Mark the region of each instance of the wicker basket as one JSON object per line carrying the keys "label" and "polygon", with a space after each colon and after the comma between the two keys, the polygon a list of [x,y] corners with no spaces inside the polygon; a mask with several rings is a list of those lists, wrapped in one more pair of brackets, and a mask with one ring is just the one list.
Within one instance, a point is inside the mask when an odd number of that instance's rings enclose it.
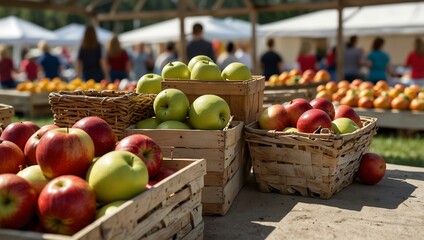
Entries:
{"label": "wicker basket", "polygon": [[261,192],[277,192],[285,194],[299,194],[305,196],[319,197],[324,199],[328,199],[335,193],[341,190],[352,183],[356,174],[360,161],[361,156],[367,151],[377,130],[376,122],[377,118],[364,117],[360,117],[364,127],[354,132],[349,134],[338,135],[330,133],[315,134],[295,133],[289,133],[277,131],[270,131],[258,129],[257,122],[248,125],[245,129],[246,141],[248,142],[254,173]]}
{"label": "wicker basket", "polygon": [[0,104],[0,129],[4,129],[7,125],[11,123],[11,120],[15,113],[14,108],[13,106],[2,104]]}
{"label": "wicker basket", "polygon": [[153,105],[155,94],[139,94],[132,92],[98,91],[89,90],[91,91],[67,91],[53,92],[49,94],[49,101],[54,117],[54,123],[61,127],[66,127],[71,126],[80,119],[87,116],[98,116],[105,120],[110,124],[118,138],[121,139],[125,136],[125,129],[132,124],[140,120],[154,116]]}

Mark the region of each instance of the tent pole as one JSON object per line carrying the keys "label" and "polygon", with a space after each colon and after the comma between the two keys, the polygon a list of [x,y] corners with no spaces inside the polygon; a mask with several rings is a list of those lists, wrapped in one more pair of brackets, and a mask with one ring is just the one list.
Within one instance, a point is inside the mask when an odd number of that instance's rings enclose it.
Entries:
{"label": "tent pole", "polygon": [[178,12],[179,13],[180,27],[180,40],[179,57],[181,61],[186,63],[187,62],[186,49],[185,28],[185,14],[186,4],[186,0],[180,0]]}
{"label": "tent pole", "polygon": [[257,62],[257,41],[256,32],[257,16],[257,12],[254,10],[250,12],[250,14],[251,30],[251,53],[253,65],[253,73],[255,74],[259,74],[259,70]]}
{"label": "tent pole", "polygon": [[336,50],[337,56],[336,66],[337,72],[337,77],[336,81],[340,81],[344,79],[344,53],[345,47],[344,49],[343,30],[343,0],[338,0],[338,19],[337,40],[337,52]]}

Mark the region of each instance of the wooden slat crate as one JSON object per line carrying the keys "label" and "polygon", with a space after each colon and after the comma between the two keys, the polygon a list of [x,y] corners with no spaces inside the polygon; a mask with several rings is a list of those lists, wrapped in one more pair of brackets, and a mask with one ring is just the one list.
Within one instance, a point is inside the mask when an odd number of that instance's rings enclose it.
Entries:
{"label": "wooden slat crate", "polygon": [[22,91],[12,90],[4,90],[0,89],[0,102],[14,107],[15,112],[21,113],[26,117],[34,117],[49,116],[53,116],[51,111],[48,97],[49,93],[45,92],[38,93],[34,93]]}
{"label": "wooden slat crate", "polygon": [[198,96],[209,94],[217,95],[226,100],[230,107],[231,113],[236,121],[242,121],[247,124],[252,122],[257,121],[262,111],[263,100],[264,80],[264,76],[253,76],[253,80],[241,81],[213,81],[191,80],[183,80],[165,79],[162,83],[162,89],[173,88],[182,90],[187,96],[191,104]]}
{"label": "wooden slat crate", "polygon": [[387,110],[379,109],[375,109],[355,108],[355,111],[360,115],[368,116],[373,117],[378,119],[377,126],[379,127],[401,129],[424,130],[424,112],[420,111],[400,110],[391,109]]}
{"label": "wooden slat crate", "polygon": [[9,105],[4,104],[0,104],[0,128],[3,129],[9,124],[11,123],[11,120],[15,113],[14,109],[15,108]]}
{"label": "wooden slat crate", "polygon": [[189,240],[196,239],[203,239],[203,234],[204,224],[202,215],[201,192],[204,184],[203,177],[206,172],[206,163],[204,159],[165,159],[163,163],[166,167],[178,169],[177,173],[170,176],[160,182],[153,187],[121,205],[113,214],[103,216],[92,223],[72,236],[68,236],[55,234],[47,234],[25,231],[0,229],[0,239],[9,240],[48,239],[65,240],[90,240],[97,239],[101,240],[152,239],[185,239]]}
{"label": "wooden slat crate", "polygon": [[360,159],[363,154],[367,151],[377,130],[376,123],[377,119],[368,117],[360,117],[364,127],[352,133],[338,135],[331,133],[312,134],[300,133],[288,133],[280,131],[270,131],[259,129],[256,122],[246,126],[245,131],[246,138],[252,158],[252,162],[254,173],[261,192],[277,192],[285,194],[299,194],[305,196],[319,197],[324,199],[328,199],[335,193],[341,190],[352,183],[359,167]]}
{"label": "wooden slat crate", "polygon": [[316,95],[305,89],[293,89],[287,90],[281,89],[279,90],[265,90],[264,93],[264,102],[263,107],[265,108],[270,106],[274,104],[282,104],[286,102],[288,102],[296,98],[303,98],[309,101],[313,99]]}
{"label": "wooden slat crate", "polygon": [[250,170],[250,163],[244,155],[246,146],[243,136],[243,122],[237,121],[233,121],[227,129],[221,130],[174,130],[168,129],[164,130],[148,129],[135,129],[133,125],[126,129],[126,135],[139,134],[146,135],[154,139],[156,143],[160,145],[164,156],[191,158],[205,158],[207,167],[207,173],[205,177],[205,186],[202,193],[203,213],[225,215],[231,206],[233,201],[242,187]]}

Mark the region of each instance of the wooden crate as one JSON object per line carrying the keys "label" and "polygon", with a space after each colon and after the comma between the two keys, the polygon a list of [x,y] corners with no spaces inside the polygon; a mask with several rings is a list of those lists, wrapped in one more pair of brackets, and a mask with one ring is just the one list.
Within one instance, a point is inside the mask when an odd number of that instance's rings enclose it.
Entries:
{"label": "wooden crate", "polygon": [[258,120],[263,108],[263,93],[265,81],[263,76],[253,76],[253,80],[243,81],[212,81],[190,80],[181,80],[165,79],[162,83],[162,89],[173,88],[182,90],[187,96],[191,104],[197,97],[206,94],[214,94],[219,96],[226,100],[230,107],[231,115],[234,115],[234,120],[238,121],[242,121],[247,124]]}
{"label": "wooden crate", "polygon": [[15,113],[14,109],[12,106],[4,104],[0,104],[0,128],[4,129],[7,125],[11,123],[11,120]]}
{"label": "wooden crate", "polygon": [[0,239],[6,240],[29,239],[86,240],[100,239],[104,240],[133,239],[202,239],[204,226],[202,215],[201,192],[204,184],[203,177],[206,172],[206,162],[202,159],[172,159],[174,160],[165,159],[163,163],[166,167],[178,169],[177,173],[170,176],[160,182],[150,189],[142,193],[120,206],[116,212],[110,215],[103,216],[92,223],[72,236],[68,236],[55,234],[44,234],[34,232],[0,229]]}
{"label": "wooden crate", "polygon": [[324,199],[328,199],[335,193],[341,190],[352,183],[358,169],[361,157],[368,149],[377,130],[376,121],[378,119],[367,117],[360,117],[364,127],[354,132],[347,134],[341,134],[325,133],[317,134],[295,133],[288,133],[280,131],[270,131],[259,129],[256,122],[246,126],[245,130],[246,138],[252,158],[252,163],[255,176],[260,191],[265,192],[277,192],[285,194],[299,194],[303,196],[319,197]]}
{"label": "wooden crate", "polygon": [[309,101],[313,99],[316,96],[308,91],[309,90],[303,89],[293,89],[287,90],[284,89],[280,90],[264,90],[264,96],[263,107],[265,108],[270,106],[274,104],[282,104],[286,102],[288,102],[296,98],[303,98]]}
{"label": "wooden crate", "polygon": [[355,111],[360,115],[374,117],[378,119],[377,126],[379,127],[401,129],[424,130],[424,112],[417,111],[403,110],[397,110],[393,109],[387,110],[379,109],[375,109],[355,108]]}
{"label": "wooden crate", "polygon": [[249,162],[244,155],[245,149],[245,144],[243,136],[243,122],[237,121],[233,121],[227,129],[221,130],[176,130],[136,129],[132,126],[126,129],[126,135],[139,134],[147,135],[153,139],[160,145],[164,156],[191,158],[205,158],[207,165],[207,173],[205,177],[205,186],[202,193],[203,214],[216,214],[225,215],[229,209],[233,201],[242,187],[247,175],[247,171],[251,172]]}
{"label": "wooden crate", "polygon": [[15,112],[23,114],[26,117],[34,117],[49,116],[53,116],[51,111],[48,97],[49,93],[45,92],[37,93],[33,93],[24,91],[10,90],[4,90],[0,89],[0,102],[14,107]]}

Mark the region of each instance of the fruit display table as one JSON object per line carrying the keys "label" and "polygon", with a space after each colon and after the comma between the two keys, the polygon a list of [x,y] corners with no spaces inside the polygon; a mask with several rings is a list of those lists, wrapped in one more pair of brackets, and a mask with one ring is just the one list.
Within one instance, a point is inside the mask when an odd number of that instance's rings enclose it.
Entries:
{"label": "fruit display table", "polygon": [[53,115],[51,111],[48,97],[49,93],[47,92],[34,93],[25,91],[9,90],[4,90],[0,89],[0,103],[6,104],[14,107],[15,112],[21,113],[26,117],[35,117],[46,116]]}
{"label": "fruit display table", "polygon": [[355,182],[351,185],[328,200],[306,197],[268,193],[260,193],[252,173],[247,182],[235,200],[234,205],[225,217],[214,217],[204,216],[205,226],[204,239],[356,239],[372,239],[376,240],[395,239],[421,239],[424,234],[424,214],[422,210],[424,195],[424,168],[411,167],[388,164],[386,174],[382,181],[373,186],[365,185]]}
{"label": "fruit display table", "polygon": [[302,85],[298,85],[288,86],[284,85],[278,86],[272,86],[266,81],[264,92],[264,107],[267,107],[273,104],[280,104],[291,100],[297,98],[303,98],[309,100],[314,99],[317,92],[316,89],[318,85],[323,83],[310,83]]}
{"label": "fruit display table", "polygon": [[359,108],[355,108],[355,110],[359,115],[364,116],[374,117],[378,119],[377,124],[378,127],[390,128],[401,129],[405,129],[424,130],[424,121],[423,123],[424,116],[424,112],[412,111],[407,110],[407,111],[394,110],[370,109]]}

